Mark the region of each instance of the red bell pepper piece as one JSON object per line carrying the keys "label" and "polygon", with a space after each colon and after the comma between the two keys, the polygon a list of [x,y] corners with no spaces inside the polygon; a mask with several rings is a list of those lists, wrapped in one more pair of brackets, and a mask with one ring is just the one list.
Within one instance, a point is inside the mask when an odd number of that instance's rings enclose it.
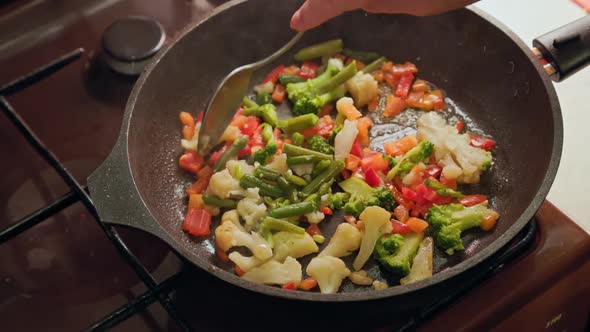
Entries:
{"label": "red bell pepper piece", "polygon": [[407,98],[411,89],[414,78],[414,74],[408,71],[405,71],[401,76],[398,84],[396,88],[395,95],[402,98]]}
{"label": "red bell pepper piece", "polygon": [[283,71],[285,68],[285,66],[283,65],[279,65],[268,74],[262,82],[262,83],[271,82],[274,84],[276,84],[278,80],[279,76]]}
{"label": "red bell pepper piece", "polygon": [[319,208],[319,211],[325,214],[326,215],[333,215],[333,211],[330,207],[326,206]]}
{"label": "red bell pepper piece", "polygon": [[207,236],[210,234],[211,216],[208,210],[204,209],[189,209],[185,217],[183,224],[183,230],[187,231],[189,234],[197,236]]}
{"label": "red bell pepper piece", "polygon": [[362,148],[359,142],[355,139],[355,140],[351,149],[350,153],[360,158],[362,158]]}
{"label": "red bell pepper piece", "polygon": [[306,230],[307,233],[312,236],[315,235],[321,235],[321,232],[317,224],[310,224],[310,225]]}
{"label": "red bell pepper piece", "polygon": [[467,207],[479,204],[487,200],[487,195],[476,194],[474,195],[466,195],[459,199],[459,203]]}
{"label": "red bell pepper piece", "polygon": [[318,65],[315,62],[311,61],[305,61],[301,67],[299,74],[299,76],[305,79],[308,79],[315,78],[317,74]]}
{"label": "red bell pepper piece", "polygon": [[459,133],[461,133],[463,130],[465,125],[464,121],[460,121],[462,120],[458,121],[455,125],[456,128]]}
{"label": "red bell pepper piece", "polygon": [[197,174],[202,167],[204,163],[204,159],[195,151],[188,151],[182,155],[179,159],[179,166],[183,169],[192,173]]}
{"label": "red bell pepper piece", "polygon": [[442,167],[441,167],[437,165],[430,165],[426,168],[425,172],[429,177],[438,178],[440,175],[442,171]]}
{"label": "red bell pepper piece", "polygon": [[494,140],[487,138],[480,137],[475,135],[471,135],[470,137],[471,139],[470,143],[472,146],[486,150],[490,150],[494,147],[496,143]]}
{"label": "red bell pepper piece", "polygon": [[282,286],[283,289],[288,290],[296,290],[296,286],[294,282],[290,282]]}
{"label": "red bell pepper piece", "polygon": [[377,174],[374,169],[369,167],[365,171],[365,180],[367,184],[368,184],[372,187],[376,187],[380,186],[382,182],[380,178]]}
{"label": "red bell pepper piece", "polygon": [[392,228],[393,226],[392,234],[406,234],[411,232],[411,230],[407,225],[396,220],[391,220]]}

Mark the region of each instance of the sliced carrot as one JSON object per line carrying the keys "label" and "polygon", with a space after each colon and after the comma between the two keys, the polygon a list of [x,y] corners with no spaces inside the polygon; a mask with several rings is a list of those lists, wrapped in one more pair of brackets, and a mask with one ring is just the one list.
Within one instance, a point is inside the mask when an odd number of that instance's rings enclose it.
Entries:
{"label": "sliced carrot", "polygon": [[195,121],[191,114],[187,112],[180,112],[179,117],[181,122],[184,126],[195,127]]}
{"label": "sliced carrot", "polygon": [[300,285],[299,283],[299,288],[306,291],[310,290],[316,287],[317,287],[318,284],[316,279],[312,277],[310,277],[301,281]]}
{"label": "sliced carrot", "polygon": [[405,100],[399,97],[397,97],[391,94],[388,94],[387,96],[385,109],[383,113],[384,116],[394,116],[402,112],[407,106],[407,104]]}
{"label": "sliced carrot", "polygon": [[194,209],[204,208],[205,206],[202,198],[202,194],[191,194],[189,197],[188,208],[191,209],[191,208]]}
{"label": "sliced carrot", "polygon": [[500,217],[498,213],[494,211],[490,211],[492,212],[485,214],[482,223],[479,227],[483,230],[488,231],[492,229],[499,218]]}
{"label": "sliced carrot", "polygon": [[412,91],[420,91],[425,92],[429,90],[430,89],[426,81],[418,79],[418,80],[415,81],[412,86]]}
{"label": "sliced carrot", "polygon": [[356,171],[362,159],[357,156],[352,154],[349,154],[345,159],[345,166],[346,170],[355,171]]}
{"label": "sliced carrot", "polygon": [[193,127],[185,125],[184,127],[183,125],[182,132],[183,138],[189,140],[193,138],[195,131],[195,127]]}
{"label": "sliced carrot", "polygon": [[362,114],[352,103],[339,101],[336,106],[337,106],[338,112],[345,116],[348,120],[354,120],[359,118],[363,115]]}
{"label": "sliced carrot", "polygon": [[403,155],[418,144],[417,139],[415,135],[409,135],[402,138],[392,142],[388,142],[384,144],[384,149],[387,154],[394,157]]}
{"label": "sliced carrot", "polygon": [[378,97],[377,95],[371,102],[370,101],[368,105],[368,109],[371,113],[372,112],[376,111],[379,105],[380,99],[379,95]]}
{"label": "sliced carrot", "polygon": [[368,146],[369,142],[369,128],[373,125],[373,121],[368,117],[362,117],[357,120],[357,125],[358,133],[356,138],[359,143],[363,146]]}
{"label": "sliced carrot", "polygon": [[325,214],[326,215],[333,215],[333,211],[330,207],[326,206],[319,208],[319,211]]}
{"label": "sliced carrot", "polygon": [[396,219],[403,223],[407,221],[409,218],[409,214],[408,210],[405,206],[401,205],[399,205],[394,209],[393,213]]}
{"label": "sliced carrot", "polygon": [[280,104],[281,103],[285,100],[286,94],[286,92],[285,87],[280,84],[276,84],[272,94],[271,97],[273,101]]}
{"label": "sliced carrot", "polygon": [[424,220],[419,218],[413,217],[412,217],[407,220],[405,224],[414,232],[417,233],[421,233],[427,228],[429,224]]}
{"label": "sliced carrot", "polygon": [[373,78],[378,82],[383,82],[384,78],[384,74],[382,70],[377,70],[372,73]]}
{"label": "sliced carrot", "polygon": [[392,72],[393,70],[394,65],[393,62],[389,61],[388,61],[384,63],[383,62],[381,70],[384,72]]}

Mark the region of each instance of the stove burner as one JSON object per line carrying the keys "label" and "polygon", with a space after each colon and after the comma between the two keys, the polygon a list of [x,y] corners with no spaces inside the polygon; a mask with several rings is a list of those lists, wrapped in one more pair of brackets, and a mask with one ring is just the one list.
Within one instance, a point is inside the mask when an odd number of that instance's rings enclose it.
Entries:
{"label": "stove burner", "polygon": [[147,17],[133,16],[116,21],[107,27],[102,37],[102,47],[104,51],[103,57],[105,61],[111,68],[117,72],[128,75],[138,75],[155,54],[160,50],[163,45],[166,38],[166,34],[161,24],[155,20]]}

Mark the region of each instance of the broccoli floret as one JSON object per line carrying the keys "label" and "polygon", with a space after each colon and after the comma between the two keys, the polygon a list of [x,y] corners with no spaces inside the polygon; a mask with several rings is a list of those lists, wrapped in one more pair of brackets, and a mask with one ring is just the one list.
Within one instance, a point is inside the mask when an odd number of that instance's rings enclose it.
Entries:
{"label": "broccoli floret", "polygon": [[357,72],[356,65],[354,62],[350,64],[341,70],[337,67],[339,67],[335,62],[331,61],[328,64],[327,69],[320,75],[315,78],[308,80],[304,82],[287,84],[286,89],[289,99],[294,102],[305,97],[312,99],[316,97],[336,90],[349,79],[353,77]]}
{"label": "broccoli floret", "polygon": [[481,226],[484,217],[489,214],[496,214],[496,212],[487,208],[484,204],[480,204],[469,207],[465,207],[460,204],[448,204],[450,205],[436,206],[430,208],[426,216],[426,220],[433,226],[431,230],[436,240],[436,244],[441,248],[446,250],[447,254],[451,255],[457,250],[463,250],[464,246],[461,237],[462,232],[469,229]]}
{"label": "broccoli floret", "polygon": [[293,109],[293,113],[296,115],[300,115],[312,113],[317,114],[319,109],[325,105],[333,101],[343,97],[346,93],[346,89],[344,85],[340,85],[340,86],[330,92],[319,95],[312,97],[304,96],[299,98],[295,103]]}
{"label": "broccoli floret", "polygon": [[377,242],[373,253],[378,262],[387,270],[393,274],[396,278],[403,278],[409,274],[412,260],[416,254],[423,237],[423,233],[409,233],[405,235],[393,234],[382,236]]}
{"label": "broccoli floret", "polygon": [[397,164],[397,160],[393,157],[389,155],[385,155],[385,153],[383,156],[385,160],[387,160],[389,164],[389,168],[391,169],[392,168]]}
{"label": "broccoli floret", "polygon": [[278,119],[276,110],[276,106],[272,104],[264,104],[264,105],[248,108],[245,109],[243,114],[249,116],[256,116],[262,118],[265,122],[269,124],[273,127],[276,127],[278,123]]}
{"label": "broccoli floret", "polygon": [[258,94],[257,95],[256,102],[260,105],[270,104],[272,99],[270,94],[264,91],[263,91]]}
{"label": "broccoli floret", "polygon": [[417,145],[408,151],[389,172],[386,179],[391,180],[398,174],[403,174],[408,172],[418,163],[423,161],[431,155],[435,146],[429,141],[423,140]]}
{"label": "broccoli floret", "polygon": [[393,211],[395,207],[395,199],[392,192],[384,186],[381,186],[373,189],[374,195],[366,202],[367,206],[379,206],[389,211]]}
{"label": "broccoli floret", "polygon": [[328,143],[327,139],[326,139],[319,135],[315,135],[309,138],[307,143],[309,148],[314,151],[320,152],[326,154],[333,155],[334,153],[334,148]]}
{"label": "broccoli floret", "polygon": [[268,142],[265,148],[262,148],[255,151],[252,155],[253,160],[256,162],[260,163],[262,165],[266,165],[276,153],[278,148],[277,143],[273,141],[269,141],[271,142]]}
{"label": "broccoli floret", "polygon": [[362,211],[368,206],[379,206],[391,212],[395,206],[395,200],[391,191],[383,186],[373,188],[361,179],[357,177],[352,177],[339,183],[340,187],[346,192],[350,194],[350,198],[343,207],[346,214],[351,214],[358,217]]}
{"label": "broccoli floret", "polygon": [[339,210],[343,208],[346,202],[350,197],[350,194],[342,192],[331,194],[328,199],[328,204],[331,209],[334,210]]}

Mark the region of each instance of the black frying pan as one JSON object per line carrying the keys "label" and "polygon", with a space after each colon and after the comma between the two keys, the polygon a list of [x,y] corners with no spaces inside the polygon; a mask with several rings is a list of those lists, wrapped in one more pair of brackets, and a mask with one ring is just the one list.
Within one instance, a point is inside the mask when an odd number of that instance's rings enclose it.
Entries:
{"label": "black frying pan", "polygon": [[[88,180],[89,189],[103,221],[140,229],[159,237],[195,265],[228,282],[260,293],[288,298],[318,301],[354,301],[397,296],[435,285],[469,269],[499,250],[530,220],[546,196],[557,171],[562,147],[562,123],[560,107],[550,79],[526,45],[504,26],[479,11],[466,9],[434,17],[420,18],[402,15],[373,15],[360,12],[347,13],[307,33],[295,48],[341,36],[349,48],[378,52],[397,61],[414,61],[420,69],[420,77],[440,86],[473,123],[471,130],[480,129],[496,139],[495,165],[474,191],[491,195],[493,207],[503,216],[492,232],[471,232],[466,237],[466,250],[451,257],[435,251],[435,276],[406,286],[395,286],[381,292],[345,283],[343,293],[327,295],[311,292],[287,291],[277,287],[255,284],[242,280],[232,272],[231,266],[218,260],[214,253],[214,240],[192,238],[180,229],[186,207],[185,189],[194,178],[178,168],[177,161],[182,152],[179,142],[180,130],[177,114],[181,111],[197,113],[204,109],[219,81],[234,68],[262,58],[277,49],[292,37],[293,33],[288,27],[290,16],[302,1],[251,0],[230,2],[218,8],[211,17],[187,30],[149,65],[137,82],[128,102],[119,139],[110,156]],[[577,64],[562,69],[564,75],[572,72],[589,59],[587,53],[572,62]],[[319,225],[330,236],[338,221],[326,221]],[[565,46],[585,43],[587,52],[588,39],[565,40]],[[559,48],[542,51],[556,55],[557,67],[561,62]],[[367,266],[373,276],[379,276],[379,269],[372,262]],[[292,52],[279,59],[276,63],[291,63]],[[260,81],[264,70],[253,81]]]}

